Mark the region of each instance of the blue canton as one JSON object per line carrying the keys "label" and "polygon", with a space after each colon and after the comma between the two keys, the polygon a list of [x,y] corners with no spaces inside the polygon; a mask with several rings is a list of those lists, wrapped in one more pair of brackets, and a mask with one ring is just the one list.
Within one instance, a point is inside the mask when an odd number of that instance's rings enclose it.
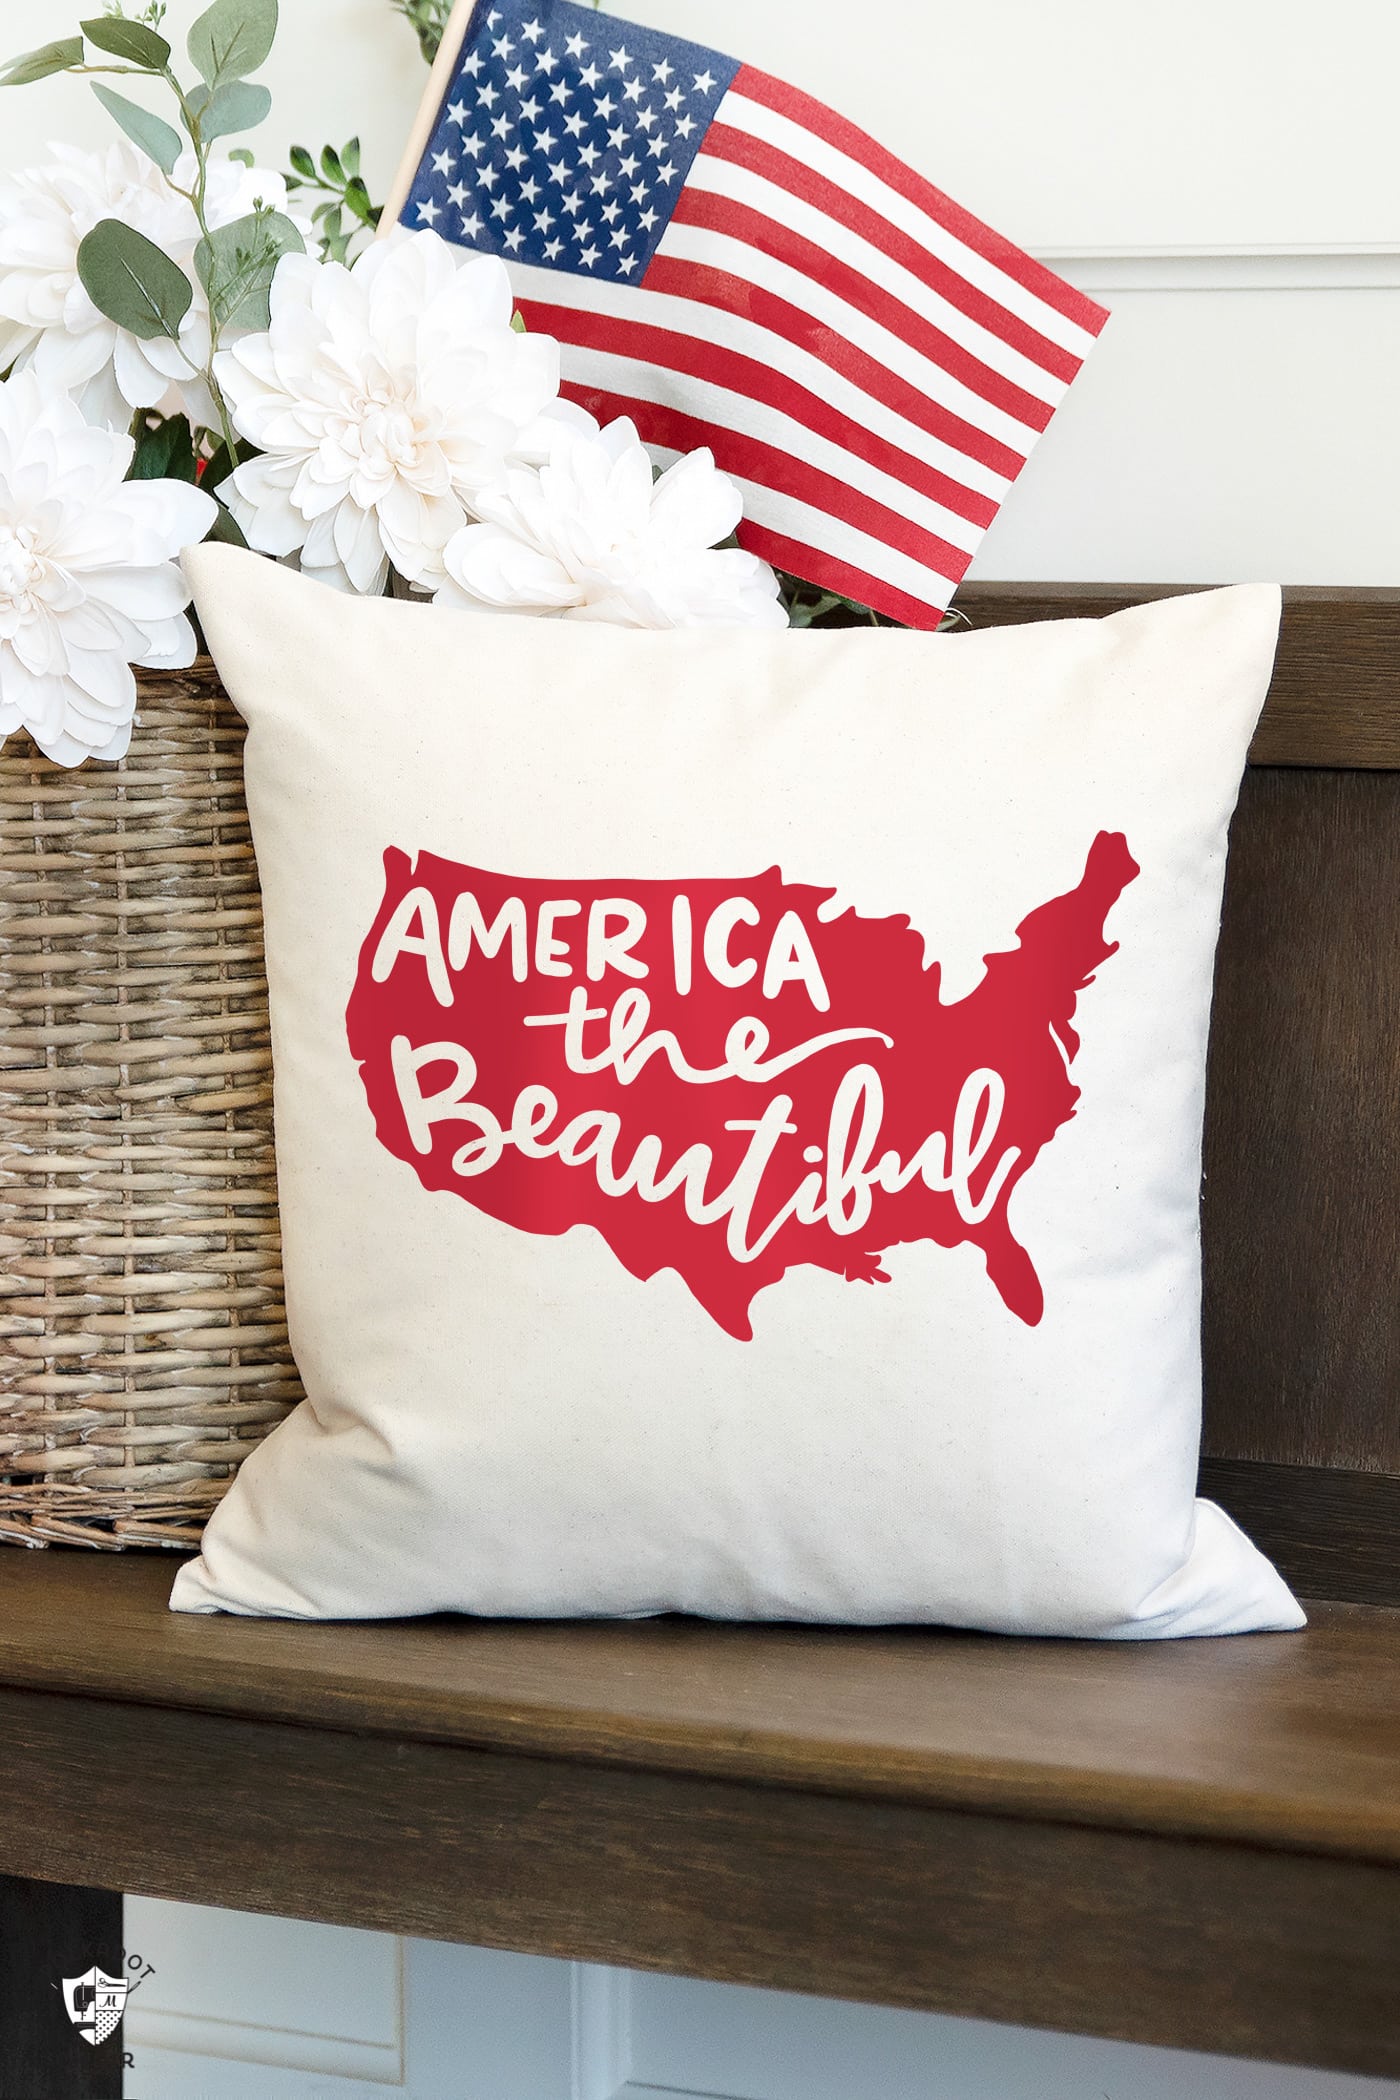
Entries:
{"label": "blue canton", "polygon": [[640,281],[665,229],[719,102],[739,68],[737,62],[700,45],[608,17],[566,0],[540,0],[532,7],[515,0],[479,1],[455,73],[400,220],[414,230],[430,225],[447,239],[515,261],[615,281]]}

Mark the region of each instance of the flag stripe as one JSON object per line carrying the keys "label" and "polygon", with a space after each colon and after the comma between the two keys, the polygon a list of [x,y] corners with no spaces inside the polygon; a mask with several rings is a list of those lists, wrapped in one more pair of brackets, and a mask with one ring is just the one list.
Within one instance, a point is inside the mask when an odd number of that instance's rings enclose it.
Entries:
{"label": "flag stripe", "polygon": [[659,252],[675,252],[679,229],[696,227],[740,241],[769,262],[803,279],[803,304],[838,299],[847,312],[865,317],[910,354],[918,357],[982,406],[964,406],[960,412],[985,420],[988,410],[999,413],[1025,433],[1018,441],[1026,452],[1054,413],[1050,402],[1035,397],[990,368],[915,313],[892,292],[868,278],[833,252],[781,221],[782,195],[766,185],[768,195],[744,199],[723,192],[743,187],[753,191],[756,179],[721,162],[708,165],[703,152],[694,164],[692,178],[679,200]]}
{"label": "flag stripe", "polygon": [[[872,360],[941,405],[968,427],[988,434],[1023,462],[1040,432],[1040,424],[1028,425],[986,400],[904,340],[896,327],[884,326],[816,279],[747,239],[749,213],[723,200],[699,196],[684,220],[672,219],[644,281],[648,286],[662,257],[721,270],[748,286],[774,293],[802,319],[803,340],[850,342]],[[697,223],[706,218],[719,224]]]}
{"label": "flag stripe", "polygon": [[750,524],[745,536],[748,547],[771,565],[874,610],[905,625],[922,630],[938,626],[942,613],[932,615],[925,600],[894,589],[886,578],[854,568],[851,564],[759,524]]}
{"label": "flag stripe", "polygon": [[[870,577],[883,573],[892,588],[901,589],[922,608],[922,618],[909,624],[935,626],[969,560],[960,553],[948,572],[927,565],[846,522],[845,518],[735,473],[734,478],[744,497],[744,520],[739,529],[740,544],[749,545],[749,531],[758,525],[782,533],[796,546],[810,547]],[[603,421],[631,415],[647,444],[660,450],[681,454],[706,441],[706,425],[658,403],[609,394],[566,379],[561,391]]]}
{"label": "flag stripe", "polygon": [[716,187],[716,162],[744,169],[762,186],[726,191],[805,233],[819,245],[827,243],[865,277],[881,284],[926,321],[954,338],[966,351],[1037,398],[1056,403],[1080,366],[1077,358],[966,282],[914,240],[857,198],[772,145],[720,120],[712,125],[689,178],[691,186]]}
{"label": "flag stripe", "polygon": [[[657,253],[643,283],[646,292],[685,300],[729,318],[761,336],[760,354],[770,355],[780,370],[789,368],[776,347],[781,344],[825,372],[827,384],[841,383],[928,434],[948,455],[947,468],[974,483],[994,493],[1002,494],[1023,465],[1025,454],[936,402],[925,391],[825,325],[816,322],[791,301],[755,283],[720,260],[704,262]],[[940,451],[932,456],[939,465],[945,464]]]}
{"label": "flag stripe", "polygon": [[695,383],[683,390],[690,407],[682,409],[664,387],[646,384],[648,372],[624,357],[570,347],[563,365],[570,382],[621,406],[617,411],[640,423],[642,395],[635,389],[639,380],[645,385],[647,406],[666,420],[654,424],[660,443],[679,444],[669,432],[684,422],[690,447],[714,443],[718,459],[727,473],[751,486],[797,499],[813,511],[826,510],[943,578],[961,576],[982,534],[962,521],[956,521],[967,544],[957,544],[811,459],[808,446],[794,451],[785,431],[763,434],[759,418],[743,398]]}
{"label": "flag stripe", "polygon": [[[1083,358],[1106,321],[1106,311],[964,209],[877,144],[868,134],[814,99],[753,67],[742,66],[725,101],[736,98],[753,107],[729,119],[781,146],[864,198],[894,223],[903,226],[993,296]],[[769,125],[763,126],[759,111],[768,113]]]}
{"label": "flag stripe", "polygon": [[[996,500],[973,492],[882,437],[805,388],[791,384],[764,362],[690,335],[633,318],[621,323],[610,315],[528,297],[519,301],[528,327],[582,349],[634,359],[653,374],[671,371],[754,403],[753,423],[761,423],[765,409],[786,422],[791,419],[850,456],[845,471],[856,477],[862,461],[895,487],[886,489],[884,500],[891,501],[905,488],[983,531],[996,515]],[[630,311],[647,310],[648,294],[633,292]],[[638,392],[655,387],[655,378],[643,372],[636,378]],[[948,536],[961,546],[965,534],[949,525]]]}
{"label": "flag stripe", "polygon": [[[934,479],[927,493],[973,519],[985,510],[988,522],[1022,463],[1020,457],[983,439],[981,448],[996,456],[995,468],[971,456],[968,445],[979,435],[936,410],[910,388],[891,382],[880,366],[850,358],[842,361],[925,417],[919,424],[810,351],[777,328],[762,326],[757,316],[779,306],[731,277],[662,262],[643,290],[523,265],[513,266],[512,279],[527,307],[547,308],[554,319],[547,332],[569,341],[582,315],[621,345],[632,326],[653,324],[667,332],[669,341],[731,353],[735,365],[757,365],[780,403],[800,395],[828,400],[847,421],[921,462]],[[774,316],[796,333],[801,317],[784,310]],[[927,426],[937,422],[946,435],[936,437]]]}

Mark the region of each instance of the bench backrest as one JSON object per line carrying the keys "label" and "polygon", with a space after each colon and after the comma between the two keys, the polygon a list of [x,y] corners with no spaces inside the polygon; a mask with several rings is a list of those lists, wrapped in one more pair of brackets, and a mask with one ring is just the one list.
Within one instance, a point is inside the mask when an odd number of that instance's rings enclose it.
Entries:
{"label": "bench backrest", "polygon": [[[1232,831],[1210,1053],[1203,1198],[1206,1410],[1202,1488],[1232,1511],[1305,1595],[1400,1605],[1400,591],[1321,588],[1287,591],[1278,663]],[[957,600],[975,626],[1066,616],[1096,617],[1167,592],[1144,587],[982,585],[964,587]]]}

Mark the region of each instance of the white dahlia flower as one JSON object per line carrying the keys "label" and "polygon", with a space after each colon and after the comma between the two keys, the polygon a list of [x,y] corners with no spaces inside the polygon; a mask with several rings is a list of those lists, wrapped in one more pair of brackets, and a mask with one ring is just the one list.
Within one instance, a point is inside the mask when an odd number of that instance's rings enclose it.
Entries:
{"label": "white dahlia flower", "polygon": [[45,755],[63,765],[123,757],[130,740],[137,691],[131,665],[176,669],[193,662],[196,637],[184,611],[190,595],[174,557],[186,546],[205,537],[217,512],[211,497],[189,484],[170,481],[123,482],[134,448],[129,437],[88,425],[73,400],[26,371],[0,386],[0,740],[24,727]]}
{"label": "white dahlia flower", "polygon": [[558,352],[552,339],[515,333],[508,275],[499,259],[458,249],[430,231],[373,245],[349,267],[291,255],[280,262],[272,285],[270,330],[244,339],[217,360],[216,374],[237,430],[264,455],[241,465],[220,492],[253,547],[281,557],[299,553],[303,571],[337,587],[367,594],[382,590],[390,563],[406,581],[432,588],[443,580],[443,550],[513,458],[539,444],[539,423],[558,391]]}
{"label": "white dahlia flower", "polygon": [[[53,145],[51,163],[0,180],[0,370],[34,368],[43,380],[75,394],[89,421],[125,430],[138,407],[184,410],[201,427],[212,422],[212,403],[191,369],[207,362],[209,330],[208,302],[194,275],[193,256],[200,232],[193,209],[149,157],[124,139],[97,153]],[[142,341],[106,318],[90,299],[78,275],[77,252],[84,235],[105,218],[115,218],[143,233],[186,273],[194,293],[178,346],[164,338]],[[209,225],[216,229],[250,213],[259,199],[275,210],[287,211],[286,186],[276,173],[227,160],[211,162],[205,204]],[[194,156],[186,155],[173,170],[173,181],[188,190],[194,186]],[[296,220],[305,235],[310,222]]]}
{"label": "white dahlia flower", "polygon": [[717,546],[739,523],[743,503],[736,484],[717,469],[707,448],[690,453],[655,479],[652,460],[631,422],[621,418],[602,430],[589,416],[556,423],[543,465],[514,467],[477,501],[480,522],[465,526],[446,548],[447,580],[436,602],[467,608],[524,612],[650,628],[738,625],[774,628],[787,625],[772,568],[750,553]]}

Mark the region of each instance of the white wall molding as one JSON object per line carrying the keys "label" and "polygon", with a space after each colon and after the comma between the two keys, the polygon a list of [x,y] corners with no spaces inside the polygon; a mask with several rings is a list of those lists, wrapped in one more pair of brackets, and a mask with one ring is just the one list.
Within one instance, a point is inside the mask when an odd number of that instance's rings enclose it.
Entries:
{"label": "white wall molding", "polygon": [[1267,244],[1251,246],[1145,246],[1141,248],[1040,248],[1038,257],[1087,293],[1111,295],[1116,292],[1362,290],[1400,288],[1400,244],[1337,243],[1302,246]]}

